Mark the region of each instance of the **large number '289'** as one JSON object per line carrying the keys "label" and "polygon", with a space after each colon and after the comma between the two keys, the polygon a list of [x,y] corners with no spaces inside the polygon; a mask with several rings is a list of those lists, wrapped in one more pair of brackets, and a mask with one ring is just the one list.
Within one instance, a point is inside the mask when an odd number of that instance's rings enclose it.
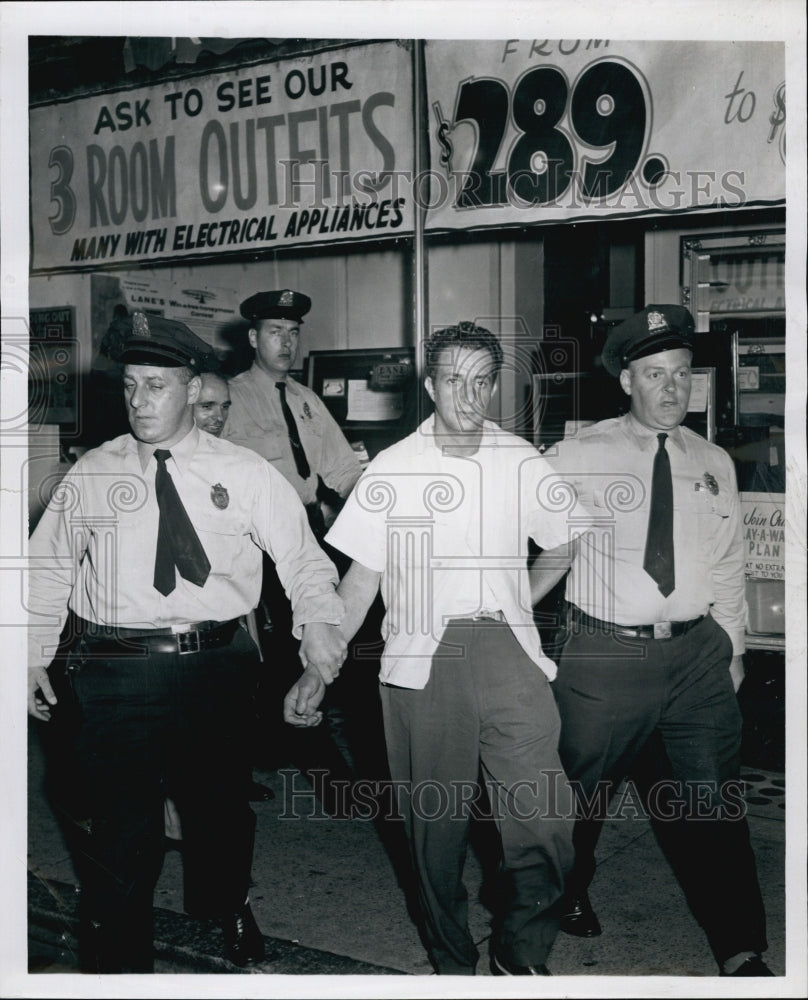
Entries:
{"label": "large number '289'", "polygon": [[[477,126],[478,141],[472,166],[457,200],[457,207],[465,208],[506,204],[512,196],[533,205],[548,204],[563,195],[572,182],[576,165],[576,152],[567,133],[560,126],[569,99],[569,121],[583,149],[582,158],[586,160],[581,179],[582,195],[590,200],[606,197],[622,188],[638,165],[645,139],[647,112],[644,90],[635,73],[623,63],[603,59],[585,70],[569,95],[566,79],[560,71],[551,67],[538,67],[521,76],[511,100],[507,86],[499,79],[466,80],[459,89],[454,122],[473,121]],[[493,170],[508,124],[508,107],[521,134],[510,150],[505,174]],[[597,163],[585,155],[591,150],[608,151]]]}

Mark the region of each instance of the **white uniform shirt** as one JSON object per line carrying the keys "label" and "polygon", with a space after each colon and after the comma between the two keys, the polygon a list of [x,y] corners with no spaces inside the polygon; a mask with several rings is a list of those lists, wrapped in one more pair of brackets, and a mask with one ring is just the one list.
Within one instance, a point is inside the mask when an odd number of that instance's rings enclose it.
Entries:
{"label": "white uniform shirt", "polygon": [[250,369],[229,380],[231,406],[222,436],[263,456],[293,485],[303,503],[307,506],[315,502],[319,475],[328,486],[342,497],[346,497],[360,476],[362,469],[358,458],[325,405],[313,391],[290,378],[286,379],[286,399],[295,420],[311,473],[305,481],[298,474],[281,405],[280,394],[273,379],[254,364]]}
{"label": "white uniform shirt", "polygon": [[528,656],[552,679],[556,665],[542,653],[532,614],[527,567],[528,535],[543,548],[554,548],[570,540],[567,512],[541,509],[538,493],[557,478],[545,460],[527,442],[486,421],[479,450],[470,458],[447,455],[434,439],[434,418],[429,418],[411,435],[379,454],[370,464],[326,537],[327,542],[369,569],[382,573],[382,594],[386,610],[382,631],[386,643],[381,663],[381,681],[409,688],[423,688],[428,681],[432,659],[449,618],[487,611],[501,611]]}
{"label": "white uniform shirt", "polygon": [[275,559],[279,574],[292,602],[296,635],[307,621],[341,623],[344,607],[336,592],[337,572],[310,532],[304,508],[286,479],[254,453],[193,428],[172,450],[166,465],[212,567],[202,588],[176,575],[176,590],[164,597],[153,585],[159,514],[154,488],[156,465],[153,448],[125,434],[85,454],[65,476],[30,539],[29,610],[29,665],[50,663],[69,608],[82,618],[98,624],[140,628],[158,628],[205,620],[226,621],[248,613],[257,605],[260,593],[263,548]]}
{"label": "white uniform shirt", "polygon": [[710,612],[731,638],[736,656],[744,651],[745,607],[745,562],[739,500],[733,463],[725,451],[681,425],[670,432],[666,444],[673,480],[675,589],[665,598],[643,567],[654,459],[658,446],[657,434],[629,414],[582,429],[575,438],[560,442],[549,461],[569,481],[597,524],[583,539],[569,576],[566,597],[592,617],[624,625],[647,625],[663,621],[688,621]]}

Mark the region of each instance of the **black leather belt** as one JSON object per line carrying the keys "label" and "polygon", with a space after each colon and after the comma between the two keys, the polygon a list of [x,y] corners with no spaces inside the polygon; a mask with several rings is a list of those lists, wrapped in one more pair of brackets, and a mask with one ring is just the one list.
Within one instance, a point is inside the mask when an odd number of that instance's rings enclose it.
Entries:
{"label": "black leather belt", "polygon": [[229,644],[241,620],[234,619],[225,622],[209,621],[186,623],[169,628],[151,629],[136,629],[119,626],[106,627],[85,621],[81,636],[82,641],[88,644],[92,653],[98,655],[131,656],[141,652],[175,653],[185,655],[216,648]]}
{"label": "black leather belt", "polygon": [[568,605],[571,621],[584,626],[617,635],[635,638],[662,640],[682,636],[704,619],[704,615],[691,620],[661,622],[650,625],[620,625],[595,618],[588,615],[574,605]]}

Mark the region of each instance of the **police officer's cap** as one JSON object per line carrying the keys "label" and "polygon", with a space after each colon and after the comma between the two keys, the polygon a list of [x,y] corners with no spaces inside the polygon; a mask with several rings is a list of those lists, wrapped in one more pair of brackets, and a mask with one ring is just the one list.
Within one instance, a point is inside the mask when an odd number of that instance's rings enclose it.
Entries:
{"label": "police officer's cap", "polygon": [[136,312],[129,316],[115,318],[113,323],[121,326],[124,334],[123,345],[117,360],[127,364],[143,364],[164,367],[187,367],[196,372],[215,370],[217,359],[210,345],[196,335],[184,324],[178,321],[141,312]]}
{"label": "police officer's cap", "polygon": [[602,354],[603,367],[611,374],[617,376],[631,361],[657,353],[684,347],[692,350],[694,323],[691,313],[683,306],[670,304],[666,305],[650,305],[612,329],[607,338]]}
{"label": "police officer's cap", "polygon": [[311,305],[311,299],[305,294],[288,289],[256,293],[245,300],[240,306],[241,315],[250,322],[273,318],[286,319],[299,323],[303,322],[302,317],[309,312]]}

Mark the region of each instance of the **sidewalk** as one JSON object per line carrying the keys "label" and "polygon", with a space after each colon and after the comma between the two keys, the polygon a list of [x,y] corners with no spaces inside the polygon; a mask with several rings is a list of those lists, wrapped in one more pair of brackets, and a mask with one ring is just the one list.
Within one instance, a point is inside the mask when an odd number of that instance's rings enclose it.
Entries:
{"label": "sidewalk", "polygon": [[[372,821],[316,818],[319,808],[306,783],[295,770],[277,772],[255,772],[258,779],[275,789],[274,801],[252,804],[258,818],[251,898],[253,912],[267,940],[267,959],[248,973],[323,975],[430,975],[431,970],[391,860],[401,846],[393,836],[387,847]],[[608,820],[599,849],[600,864],[591,895],[605,931],[601,937],[588,940],[559,935],[548,963],[555,976],[716,976],[716,967],[704,937],[689,912],[676,881],[663,858],[647,819]],[[75,970],[75,875],[60,829],[41,790],[44,763],[34,725],[29,736],[29,969],[43,973]],[[767,912],[770,947],[765,959],[777,975],[785,974],[785,926],[784,903],[785,788],[782,774],[747,771],[749,820]],[[169,849],[155,895],[157,972],[240,973],[220,957],[220,933],[216,925],[191,919],[183,914],[181,853]],[[487,950],[490,922],[480,855],[487,856],[486,839],[494,828],[481,822],[474,828],[466,871],[471,929],[482,953],[477,975],[489,975]]]}

